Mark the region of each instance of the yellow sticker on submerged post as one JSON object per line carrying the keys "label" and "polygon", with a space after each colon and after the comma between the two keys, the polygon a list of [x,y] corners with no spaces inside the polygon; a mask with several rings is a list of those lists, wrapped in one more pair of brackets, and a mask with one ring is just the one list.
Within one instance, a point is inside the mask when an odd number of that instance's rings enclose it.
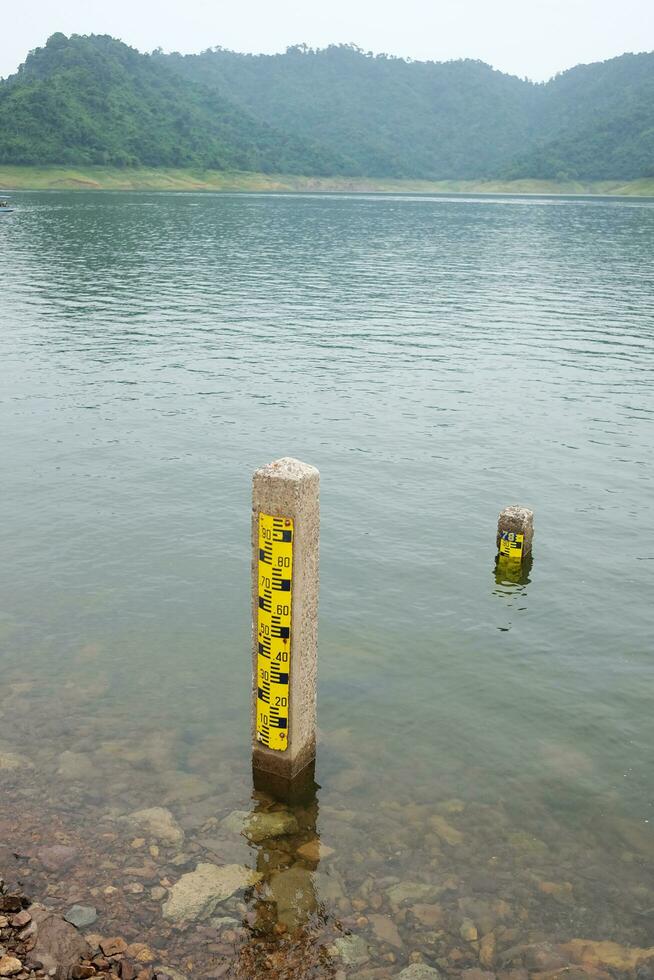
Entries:
{"label": "yellow sticker on submerged post", "polygon": [[292,519],[259,513],[258,595],[258,615],[257,638],[258,644],[256,733],[258,741],[273,750],[284,751],[287,747],[289,727],[290,687],[292,587],[294,523]]}
{"label": "yellow sticker on submerged post", "polygon": [[523,533],[504,531],[501,536],[499,552],[501,556],[516,560],[521,560],[523,555],[524,535]]}

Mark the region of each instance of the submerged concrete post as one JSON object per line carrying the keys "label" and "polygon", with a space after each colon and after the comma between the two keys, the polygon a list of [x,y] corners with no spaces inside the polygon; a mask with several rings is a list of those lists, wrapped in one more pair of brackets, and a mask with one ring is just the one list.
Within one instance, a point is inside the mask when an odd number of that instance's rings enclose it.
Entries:
{"label": "submerged concrete post", "polygon": [[319,473],[316,468],[291,458],[283,458],[258,469],[253,478],[252,548],[253,656],[252,727],[253,769],[291,781],[315,759],[316,727],[317,629],[319,579]]}
{"label": "submerged concrete post", "polygon": [[497,532],[497,545],[499,556],[516,560],[521,560],[531,554],[533,538],[533,511],[523,506],[517,505],[510,505],[499,513]]}

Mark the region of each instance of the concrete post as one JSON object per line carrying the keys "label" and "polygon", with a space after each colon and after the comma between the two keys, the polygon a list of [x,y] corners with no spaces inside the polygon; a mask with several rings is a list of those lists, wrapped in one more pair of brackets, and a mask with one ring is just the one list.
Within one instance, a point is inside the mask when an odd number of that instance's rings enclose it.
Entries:
{"label": "concrete post", "polygon": [[253,769],[291,781],[315,759],[316,725],[317,633],[319,574],[319,472],[316,468],[291,458],[283,458],[258,469],[253,476],[252,560],[253,654],[252,736]]}
{"label": "concrete post", "polygon": [[499,514],[497,532],[497,546],[500,557],[522,560],[532,552],[534,512],[520,505],[512,505],[507,507]]}

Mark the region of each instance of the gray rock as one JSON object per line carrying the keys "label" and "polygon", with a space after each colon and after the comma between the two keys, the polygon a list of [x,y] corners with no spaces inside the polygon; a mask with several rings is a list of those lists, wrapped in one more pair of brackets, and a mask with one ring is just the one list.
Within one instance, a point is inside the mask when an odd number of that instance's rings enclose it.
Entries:
{"label": "gray rock", "polygon": [[337,938],[329,949],[333,956],[338,956],[346,966],[355,966],[360,965],[368,961],[369,957],[369,948],[362,936],[350,935]]}
{"label": "gray rock", "polygon": [[164,843],[179,847],[184,841],[184,832],[168,809],[161,807],[154,807],[133,812],[125,818],[130,826],[135,829],[146,833]]}
{"label": "gray rock", "polygon": [[441,980],[441,974],[434,968],[422,963],[414,963],[402,970],[397,976],[397,980]]}
{"label": "gray rock", "polygon": [[84,928],[93,924],[97,919],[97,912],[95,908],[90,906],[73,905],[66,913],[64,917],[66,921],[78,928]]}
{"label": "gray rock", "polygon": [[220,867],[214,864],[200,863],[195,871],[182,876],[169,892],[168,899],[162,908],[164,918],[172,921],[183,922],[201,920],[212,916],[218,905],[236,893],[261,880],[262,875],[241,865],[228,865]]}

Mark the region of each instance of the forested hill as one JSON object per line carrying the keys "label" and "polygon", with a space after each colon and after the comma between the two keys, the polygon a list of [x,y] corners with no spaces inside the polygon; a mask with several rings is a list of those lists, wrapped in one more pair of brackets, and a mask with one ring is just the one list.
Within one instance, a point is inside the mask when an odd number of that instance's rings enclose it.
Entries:
{"label": "forested hill", "polygon": [[242,55],[220,50],[193,56],[170,55],[163,58],[186,79],[200,81],[222,93],[249,112],[289,132],[301,134],[340,151],[351,174],[425,178],[472,177],[498,173],[532,137],[536,87],[477,62],[420,63],[382,57],[368,57],[352,46],[336,46],[318,51],[291,48],[284,55],[268,56]]}
{"label": "forested hill", "polygon": [[29,55],[19,72],[0,83],[0,163],[142,165],[251,170],[294,174],[445,179],[519,178],[627,180],[654,175],[654,54],[624,55],[611,61],[574,68],[543,85],[506,75],[478,61],[414,62],[382,55],[374,56],[347,44],[316,51],[296,46],[279,55],[245,55],[214,48],[197,55],[142,54],[107,36],[56,36]]}
{"label": "forested hill", "polygon": [[165,63],[106,36],[70,37],[55,33],[43,48],[32,51],[17,73],[0,83],[0,163],[196,167],[294,173],[340,173],[341,161],[327,149],[292,134],[282,133],[254,118],[214,90],[190,81],[184,81]]}

